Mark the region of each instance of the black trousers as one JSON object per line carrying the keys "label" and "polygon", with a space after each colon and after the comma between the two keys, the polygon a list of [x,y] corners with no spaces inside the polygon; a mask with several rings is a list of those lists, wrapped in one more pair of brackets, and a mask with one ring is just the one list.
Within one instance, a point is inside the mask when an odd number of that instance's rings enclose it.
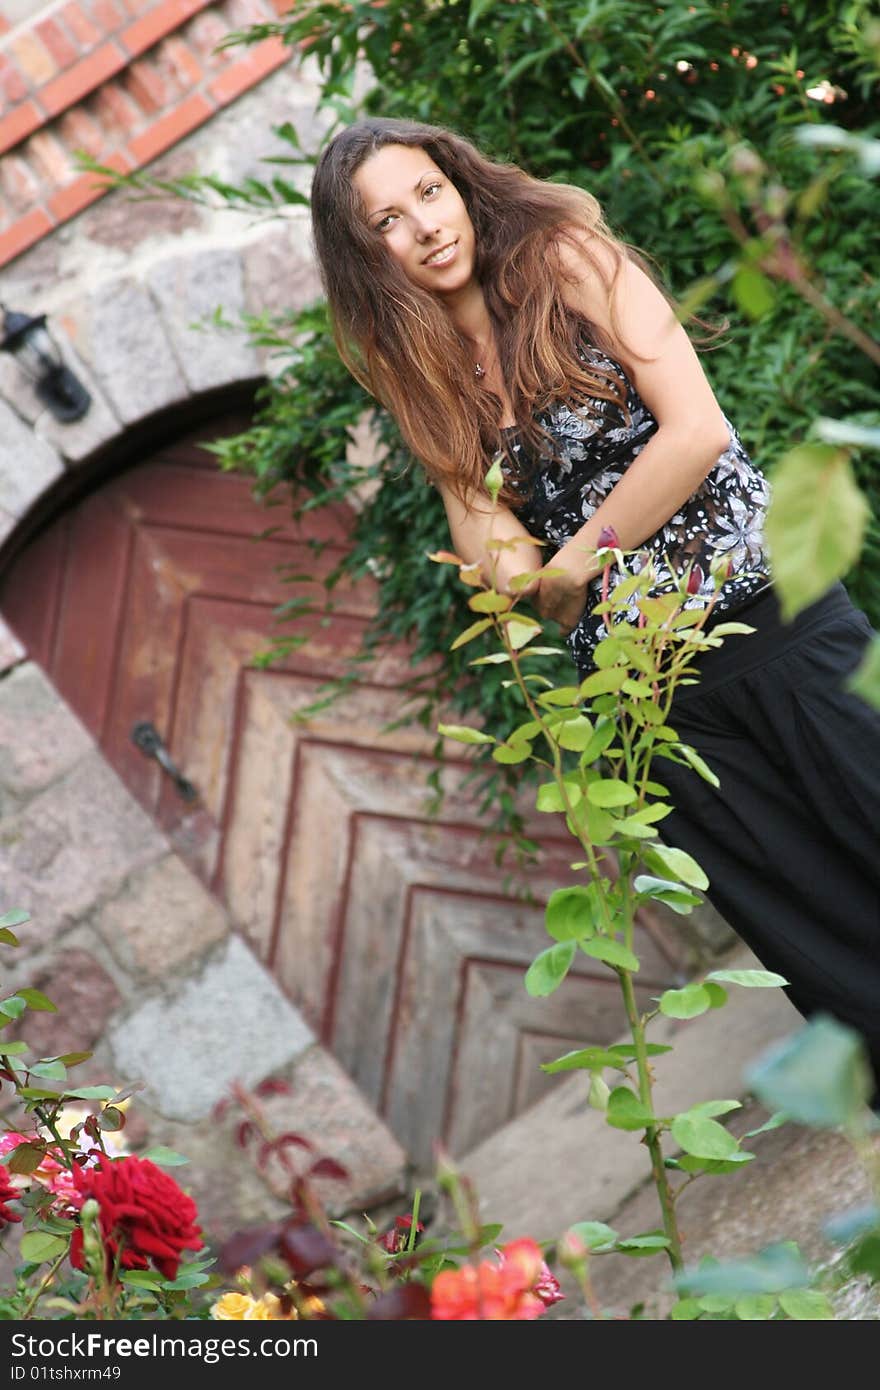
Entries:
{"label": "black trousers", "polygon": [[654,762],[654,777],[668,787],[675,810],[658,826],[665,841],[689,852],[711,880],[706,896],[764,965],[791,981],[786,993],[804,1017],[823,1010],[863,1033],[876,1077],[880,1080],[880,712],[844,689],[847,677],[859,665],[873,630],[840,584],[791,622],[783,624],[772,589],[732,616],[757,628],[753,634],[726,637],[723,646],[700,657],[700,684],[682,688],[674,700],[669,722],[683,740],[695,747],[721,780],[716,789],[690,769],[660,758]]}

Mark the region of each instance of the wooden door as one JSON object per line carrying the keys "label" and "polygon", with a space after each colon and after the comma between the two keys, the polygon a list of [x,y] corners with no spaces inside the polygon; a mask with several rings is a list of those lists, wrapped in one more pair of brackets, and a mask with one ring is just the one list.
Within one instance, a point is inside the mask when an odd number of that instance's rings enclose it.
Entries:
{"label": "wooden door", "polygon": [[[357,649],[376,596],[370,583],[339,589],[330,623],[308,621],[309,641],[278,665],[263,669],[255,658],[268,644],[279,603],[318,592],[318,581],[340,558],[352,517],[343,507],[315,513],[301,526],[253,500],[247,479],[224,473],[198,442],[242,429],[243,419],[218,420],[115,477],[69,508],[23,549],[0,580],[0,612],[94,736],[112,765],[215,894],[279,983],[383,1116],[417,1163],[430,1163],[436,1138],[459,1156],[535,1101],[552,1083],[538,1064],[575,1046],[609,1041],[625,1028],[615,979],[586,957],[554,996],[534,1001],[524,993],[523,970],[545,943],[542,903],[553,889],[571,880],[572,843],[550,818],[534,815],[531,829],[542,845],[540,865],[529,874],[530,903],[507,882],[509,870],[496,867],[465,780],[467,759],[453,746],[441,814],[429,815],[426,786],[433,737],[418,727],[382,732],[400,708],[399,686],[408,666],[406,650],[388,650],[364,672],[363,682],[304,725],[293,718]],[[676,948],[661,921],[646,915],[639,926],[640,990],[645,1002],[676,979]],[[133,728],[149,720],[161,736],[174,763],[199,794],[185,801],[166,772],[132,742]]]}

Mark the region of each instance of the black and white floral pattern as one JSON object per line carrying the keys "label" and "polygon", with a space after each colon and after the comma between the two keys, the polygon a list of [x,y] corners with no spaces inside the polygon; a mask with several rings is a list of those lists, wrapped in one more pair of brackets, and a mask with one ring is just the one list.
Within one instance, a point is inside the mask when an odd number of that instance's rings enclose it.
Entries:
{"label": "black and white floral pattern", "polygon": [[[657,430],[657,422],[621,366],[596,348],[585,349],[593,363],[615,373],[625,386],[629,423],[619,405],[595,398],[575,411],[563,403],[554,403],[536,417],[554,443],[554,454],[532,464],[513,433],[508,440],[507,476],[527,489],[527,498],[514,509],[530,533],[558,548],[571,539],[595,511]],[[709,570],[716,559],[726,555],[732,567],[712,612],[732,611],[770,583],[770,566],[763,539],[763,525],[770,494],[767,481],[748,455],[733,425],[725,418],[730,434],[729,443],[697,490],[662,528],[640,546],[633,569],[653,560],[659,577],[652,593],[664,592],[692,565],[700,570],[698,591],[688,600],[689,607],[703,605],[715,590]],[[603,620],[590,612],[600,600],[601,579],[589,587],[584,616],[566,640],[581,672],[592,670],[592,651],[607,631]],[[614,620],[637,622],[639,613],[633,600]],[[611,573],[611,589],[625,577],[614,568]]]}

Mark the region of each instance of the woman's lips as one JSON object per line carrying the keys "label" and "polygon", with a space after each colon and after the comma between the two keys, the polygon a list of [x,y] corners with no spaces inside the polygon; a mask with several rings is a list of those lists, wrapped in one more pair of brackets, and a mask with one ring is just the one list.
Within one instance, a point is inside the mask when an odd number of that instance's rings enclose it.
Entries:
{"label": "woman's lips", "polygon": [[421,263],[427,267],[444,266],[452,260],[457,250],[457,242],[452,242],[434,252]]}

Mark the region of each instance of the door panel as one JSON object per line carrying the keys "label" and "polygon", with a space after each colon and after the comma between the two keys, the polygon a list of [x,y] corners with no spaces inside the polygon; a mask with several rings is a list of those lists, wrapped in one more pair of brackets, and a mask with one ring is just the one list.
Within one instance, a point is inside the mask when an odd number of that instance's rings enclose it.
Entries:
{"label": "door panel", "polygon": [[[385,732],[402,707],[401,684],[411,669],[405,648],[388,649],[364,669],[361,682],[305,724],[294,718],[358,649],[376,598],[372,581],[337,586],[330,622],[311,617],[298,627],[310,640],[268,670],[254,662],[277,630],[274,609],[288,599],[313,595],[346,546],[352,516],[340,505],[293,524],[283,508],[257,505],[247,479],[222,472],[199,441],[239,431],[247,421],[227,416],[121,474],[67,510],[24,548],[0,579],[0,611],[100,744],[109,762],[231,914],[233,922],[419,1163],[430,1163],[435,1139],[462,1154],[539,1098],[552,1083],[539,1064],[574,1047],[616,1038],[626,1025],[611,973],[585,957],[554,996],[534,1001],[523,990],[523,970],[546,944],[542,906],[552,889],[572,881],[573,844],[551,818],[531,813],[527,829],[541,844],[540,862],[528,875],[530,902],[497,865],[467,785],[468,757],[453,747],[444,775],[446,796],[439,814],[430,815],[426,783],[434,737],[418,726]],[[637,929],[642,1003],[677,979],[681,948],[662,919],[643,913]],[[167,776],[131,742],[132,727],[152,721],[179,769],[199,791],[194,804],[182,799]]]}

